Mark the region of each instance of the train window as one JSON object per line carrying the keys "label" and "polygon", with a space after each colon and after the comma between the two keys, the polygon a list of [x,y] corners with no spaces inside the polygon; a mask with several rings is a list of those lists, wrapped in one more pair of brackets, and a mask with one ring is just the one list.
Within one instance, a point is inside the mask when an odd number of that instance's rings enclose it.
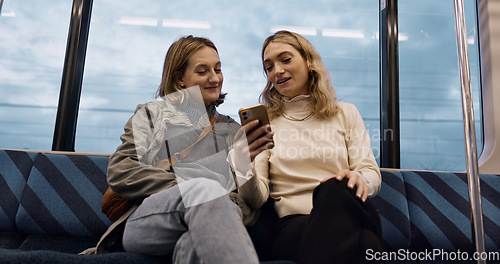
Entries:
{"label": "train window", "polygon": [[5,148],[30,149],[50,150],[51,149],[65,54],[69,21],[71,13],[71,1],[54,0],[50,2],[29,0],[31,1],[3,1],[0,18],[0,124],[0,147]]}
{"label": "train window", "polygon": [[[228,93],[228,99],[218,110],[237,119],[237,110],[241,107],[256,103],[265,81],[260,59],[261,45],[265,38],[277,30],[286,29],[298,32],[310,40],[319,52],[330,72],[339,100],[355,104],[361,112],[372,141],[372,148],[376,157],[380,157],[379,76],[379,1],[368,0],[348,1],[338,0],[286,1],[263,1],[231,2],[231,8],[227,8],[219,1],[173,1],[145,0],[138,9],[136,2],[129,1],[108,0],[93,2],[92,12],[75,147],[76,151],[112,153],[120,143],[119,137],[127,120],[133,113],[136,105],[151,101],[160,82],[164,56],[170,44],[180,37],[191,34],[210,38],[218,47],[225,79],[223,90]],[[399,0],[399,56],[401,151],[401,167],[411,169],[450,170],[465,170],[464,137],[453,2],[426,0],[419,1]],[[4,124],[0,130],[0,147],[27,149],[51,149],[71,8],[71,2],[57,0],[46,4],[4,1],[0,18],[0,122]],[[482,150],[483,140],[482,135],[481,88],[476,0],[465,0],[467,20],[469,57],[474,103],[478,152]]]}
{"label": "train window", "polygon": [[[401,130],[401,168],[453,171],[466,170],[464,135],[462,111],[461,91],[457,50],[457,42],[454,7],[453,1],[442,1],[426,0],[420,1],[402,0],[398,1],[399,37],[400,122]],[[477,27],[476,0],[464,0],[465,7],[471,81],[471,86],[473,91],[475,127],[477,137],[478,157],[482,148],[482,117],[479,50]]]}
{"label": "train window", "polygon": [[304,35],[317,48],[329,70],[339,99],[356,105],[364,118],[371,137],[376,157],[379,146],[379,48],[378,40],[379,1],[367,0],[350,1],[336,0],[330,1],[314,0],[306,2],[297,0],[289,1],[234,1],[223,3],[214,0],[200,1],[142,1],[139,9],[136,1],[110,0],[106,1],[94,1],[83,84],[76,141],[76,151],[112,153],[120,143],[119,137],[128,118],[132,115],[136,105],[152,100],[160,82],[164,56],[170,44],[181,36],[191,35],[209,37],[218,47],[224,75],[223,90],[228,93],[228,98],[218,111],[230,115],[237,120],[237,112],[240,107],[256,103],[259,95],[266,83],[260,57],[262,43],[265,38],[278,29],[288,29]]}

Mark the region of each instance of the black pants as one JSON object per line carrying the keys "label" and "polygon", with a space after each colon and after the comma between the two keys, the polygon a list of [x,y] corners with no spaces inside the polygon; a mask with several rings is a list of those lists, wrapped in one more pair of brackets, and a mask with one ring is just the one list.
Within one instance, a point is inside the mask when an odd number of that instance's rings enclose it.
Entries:
{"label": "black pants", "polygon": [[340,181],[332,178],[316,187],[313,194],[313,209],[309,215],[289,215],[281,218],[278,223],[277,235],[273,244],[272,253],[274,259],[289,260],[307,264],[332,263],[361,263],[366,262],[366,250],[371,249],[375,252],[383,251],[380,219],[376,209],[370,201],[363,202],[355,196],[355,190],[347,189],[347,179]]}

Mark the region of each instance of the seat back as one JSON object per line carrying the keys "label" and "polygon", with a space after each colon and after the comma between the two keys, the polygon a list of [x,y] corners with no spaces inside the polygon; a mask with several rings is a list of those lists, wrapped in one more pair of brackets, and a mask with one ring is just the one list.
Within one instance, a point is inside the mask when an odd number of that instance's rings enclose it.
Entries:
{"label": "seat back", "polygon": [[8,150],[0,150],[0,193],[1,197],[0,202],[0,231],[10,232],[11,231],[16,231],[15,219],[19,206],[22,194],[25,188],[27,180],[33,165],[35,157],[37,153],[31,152]]}
{"label": "seat back", "polygon": [[107,188],[106,173],[109,158],[105,156],[95,156],[39,153],[34,160],[33,167],[29,175],[26,187],[23,192],[20,201],[20,206],[16,216],[17,227],[20,232],[31,235],[45,235],[90,238],[99,238],[111,223],[100,210],[101,199]]}

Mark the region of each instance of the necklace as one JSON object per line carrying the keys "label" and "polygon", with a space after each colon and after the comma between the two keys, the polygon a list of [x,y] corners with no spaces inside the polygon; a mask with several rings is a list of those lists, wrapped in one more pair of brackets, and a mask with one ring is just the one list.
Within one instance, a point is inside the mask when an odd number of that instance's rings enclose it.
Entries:
{"label": "necklace", "polygon": [[282,115],[284,118],[292,121],[304,121],[312,117],[313,115],[314,117],[314,112],[312,112],[303,118],[297,118],[287,114],[284,112],[283,111]]}

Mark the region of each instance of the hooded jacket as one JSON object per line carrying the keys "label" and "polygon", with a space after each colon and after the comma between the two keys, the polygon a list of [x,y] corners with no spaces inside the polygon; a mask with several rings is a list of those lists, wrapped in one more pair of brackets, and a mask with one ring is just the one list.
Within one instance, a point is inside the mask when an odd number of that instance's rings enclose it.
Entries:
{"label": "hooded jacket", "polygon": [[[133,116],[129,119],[124,128],[124,133],[120,138],[122,143],[110,157],[107,174],[107,180],[110,188],[122,197],[136,201],[133,207],[110,226],[102,236],[96,247],[88,249],[80,254],[96,254],[123,251],[121,240],[126,220],[134,212],[144,199],[155,193],[175,185],[180,181],[185,180],[189,173],[201,171],[206,175],[210,170],[197,162],[189,162],[185,165],[174,166],[174,170],[166,170],[154,166],[155,163],[165,157],[165,143],[170,135],[182,130],[195,135],[202,129],[210,123],[207,114],[201,115],[196,125],[191,121],[187,113],[189,106],[175,103],[170,103],[166,100],[157,100],[138,106]],[[227,189],[230,197],[242,210],[244,225],[252,225],[255,221],[259,211],[251,210],[235,190],[234,173],[227,163],[227,175],[232,175],[230,180],[219,172],[211,172],[208,178],[226,179],[218,181]],[[232,118],[221,114],[214,125],[213,134],[225,139],[225,146],[232,148],[234,136],[240,127]],[[222,157],[218,154],[209,156],[213,162],[226,162],[226,156]],[[215,107],[211,107],[208,114],[215,114]],[[189,141],[186,147],[196,141],[196,136]],[[182,134],[175,139],[183,139]],[[222,150],[216,153],[227,153]]]}

